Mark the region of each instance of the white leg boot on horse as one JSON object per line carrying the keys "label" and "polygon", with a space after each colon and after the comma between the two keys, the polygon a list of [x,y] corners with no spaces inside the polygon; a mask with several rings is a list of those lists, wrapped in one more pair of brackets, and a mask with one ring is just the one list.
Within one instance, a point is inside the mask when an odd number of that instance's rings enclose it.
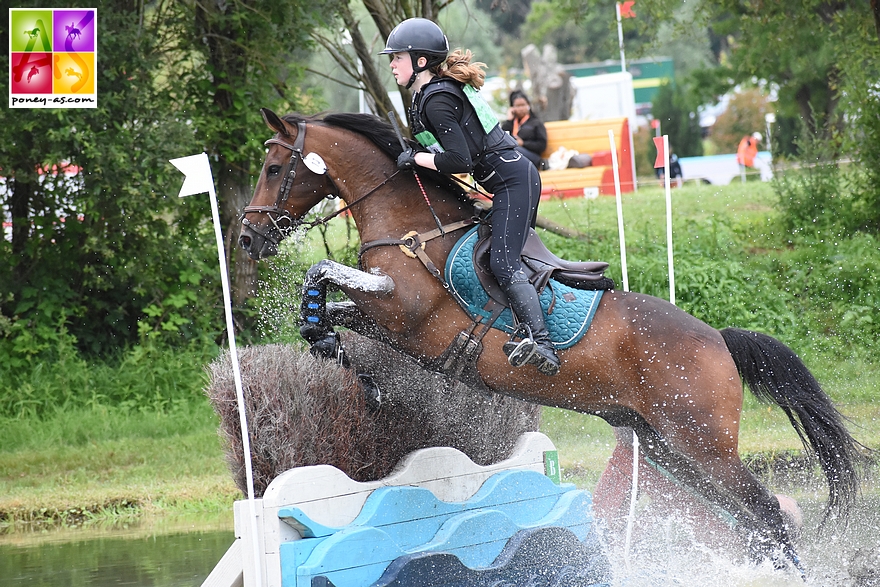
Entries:
{"label": "white leg boot on horse", "polygon": [[534,364],[542,374],[551,376],[558,374],[560,367],[560,361],[553,346],[544,322],[543,313],[537,293],[533,285],[527,281],[512,281],[505,290],[511,308],[518,319],[528,327],[530,331],[529,336],[518,343],[512,340],[505,343],[503,349],[511,365],[517,367],[527,364]]}

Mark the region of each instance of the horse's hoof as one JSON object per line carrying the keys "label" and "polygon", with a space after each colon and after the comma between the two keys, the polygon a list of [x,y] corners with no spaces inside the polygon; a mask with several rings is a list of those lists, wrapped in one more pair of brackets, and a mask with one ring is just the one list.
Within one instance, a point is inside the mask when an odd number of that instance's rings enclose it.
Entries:
{"label": "horse's hoof", "polygon": [[375,382],[370,374],[366,373],[358,373],[357,376],[360,383],[363,389],[367,407],[372,411],[377,411],[381,408],[382,398],[381,390]]}
{"label": "horse's hoof", "polygon": [[317,358],[332,360],[347,368],[349,364],[339,338],[338,333],[332,332],[319,340],[311,344],[310,353]]}
{"label": "horse's hoof", "polygon": [[332,333],[323,322],[319,323],[305,322],[300,327],[299,332],[303,339],[313,345],[325,338]]}

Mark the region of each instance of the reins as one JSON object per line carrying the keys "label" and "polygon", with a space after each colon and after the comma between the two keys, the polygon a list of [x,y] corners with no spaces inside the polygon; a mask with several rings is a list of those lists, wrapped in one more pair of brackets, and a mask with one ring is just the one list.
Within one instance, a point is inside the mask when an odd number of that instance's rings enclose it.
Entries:
{"label": "reins", "polygon": [[323,217],[307,223],[300,223],[300,225],[305,226],[307,231],[320,224],[325,224],[331,219],[348,210],[368,197],[386,184],[400,174],[400,170],[397,170],[383,181],[355,200],[330,214]]}
{"label": "reins", "polygon": [[[276,137],[266,140],[265,145],[275,144],[291,150],[291,155],[275,203],[271,206],[248,206],[243,209],[241,223],[277,246],[286,233],[302,226],[307,231],[319,225],[324,224],[363,201],[399,175],[401,171],[397,170],[371,189],[353,201],[329,214],[307,223],[291,218],[289,213],[284,207],[288,201],[299,161],[303,159],[303,152],[306,124],[301,120],[297,125],[297,136],[292,145]],[[472,226],[481,222],[477,216],[445,225],[441,225],[432,208],[431,212],[439,228],[424,233],[410,232],[400,238],[385,238],[363,243],[358,254],[358,263],[365,252],[373,248],[383,246],[397,246],[409,257],[419,259],[430,273],[442,283],[445,288],[449,287],[440,271],[425,252],[425,243],[438,237],[444,237],[448,233]],[[270,231],[262,231],[244,216],[249,213],[266,214],[279,235],[277,240],[270,235]],[[332,178],[328,178],[337,191],[326,198],[339,198],[339,190]],[[466,187],[473,187],[476,191],[476,186],[471,186],[454,176],[450,176],[456,181]],[[424,188],[419,180],[419,186],[426,200],[427,196],[424,192]],[[278,223],[282,220],[287,220],[287,226],[283,227]]]}

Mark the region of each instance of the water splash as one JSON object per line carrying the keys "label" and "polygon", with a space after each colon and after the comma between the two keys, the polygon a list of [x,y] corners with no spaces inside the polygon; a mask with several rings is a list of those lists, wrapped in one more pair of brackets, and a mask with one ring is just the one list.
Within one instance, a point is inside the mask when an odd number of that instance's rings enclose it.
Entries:
{"label": "water splash", "polygon": [[758,564],[750,562],[734,550],[706,544],[704,527],[697,531],[679,516],[639,517],[637,534],[628,557],[623,553],[623,544],[605,542],[614,571],[613,587],[636,587],[720,585],[727,587],[792,587],[797,586],[820,587],[872,587],[880,585],[880,496],[867,496],[860,500],[848,526],[819,533],[817,527],[824,504],[818,501],[801,502],[805,517],[812,525],[804,530],[796,545],[807,574],[804,581],[795,570],[776,570],[769,561]]}

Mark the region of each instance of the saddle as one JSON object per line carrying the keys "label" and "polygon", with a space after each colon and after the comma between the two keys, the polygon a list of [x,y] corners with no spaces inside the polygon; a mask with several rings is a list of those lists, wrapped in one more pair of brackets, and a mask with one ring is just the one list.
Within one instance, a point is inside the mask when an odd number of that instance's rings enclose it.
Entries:
{"label": "saddle", "polygon": [[[534,229],[530,229],[521,257],[524,272],[539,294],[545,289],[551,278],[573,288],[592,291],[614,289],[614,281],[604,276],[604,271],[609,267],[608,263],[591,261],[581,262],[569,261],[559,258],[548,249]],[[474,247],[473,264],[480,283],[491,298],[504,306],[509,306],[507,297],[490,269],[491,226],[484,224],[479,227],[479,239]]]}

